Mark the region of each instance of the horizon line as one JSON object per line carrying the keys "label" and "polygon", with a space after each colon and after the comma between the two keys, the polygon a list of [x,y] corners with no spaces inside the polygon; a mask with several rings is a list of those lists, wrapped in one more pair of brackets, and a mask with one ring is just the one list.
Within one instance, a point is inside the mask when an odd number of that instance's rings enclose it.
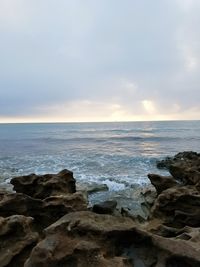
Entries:
{"label": "horizon line", "polygon": [[115,121],[33,121],[15,122],[0,122],[0,124],[62,124],[60,123],[65,124],[87,123],[115,123],[132,122],[170,122],[175,121],[173,122],[180,121],[200,121],[200,119],[168,119],[164,120],[127,120],[121,121],[123,120]]}

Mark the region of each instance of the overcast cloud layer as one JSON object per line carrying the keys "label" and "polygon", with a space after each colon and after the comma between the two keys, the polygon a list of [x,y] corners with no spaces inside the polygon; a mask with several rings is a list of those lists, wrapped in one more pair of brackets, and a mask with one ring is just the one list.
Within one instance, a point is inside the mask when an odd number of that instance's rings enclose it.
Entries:
{"label": "overcast cloud layer", "polygon": [[200,0],[100,0],[0,0],[0,122],[11,121],[84,121],[129,120],[200,119],[200,77],[199,73],[200,57]]}

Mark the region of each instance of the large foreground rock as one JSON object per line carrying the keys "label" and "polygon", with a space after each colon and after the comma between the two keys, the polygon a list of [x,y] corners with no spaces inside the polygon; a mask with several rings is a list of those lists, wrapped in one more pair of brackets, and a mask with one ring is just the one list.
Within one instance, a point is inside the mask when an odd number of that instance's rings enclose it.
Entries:
{"label": "large foreground rock", "polygon": [[14,215],[7,218],[0,218],[0,267],[9,266],[19,266],[19,267],[23,266],[20,258],[20,254],[23,254],[26,249],[30,252],[32,248],[31,246],[35,244],[38,239],[38,233],[31,231],[31,227],[33,219],[32,218],[18,215]]}
{"label": "large foreground rock", "polygon": [[18,193],[23,193],[35,198],[42,199],[44,199],[51,196],[70,193],[75,193],[76,191],[75,180],[71,171],[64,169],[66,170],[63,170],[57,174],[50,174],[40,175],[32,174],[25,176],[16,177],[11,180],[11,184],[14,185],[14,190]]}
{"label": "large foreground rock", "polygon": [[127,218],[119,218],[109,215],[100,215],[87,211],[85,212],[76,212],[66,215],[45,230],[46,238],[39,243],[33,250],[30,257],[27,261],[25,267],[55,267],[62,266],[91,267],[122,266],[120,267],[128,266],[132,266],[126,257],[123,256],[124,246],[130,243],[130,234],[133,227],[133,223],[131,219]]}
{"label": "large foreground rock", "polygon": [[33,249],[29,259],[25,263],[24,267],[56,267],[60,266],[81,267],[127,267],[131,266],[138,267],[175,267],[179,266],[184,267],[200,267],[199,240],[199,232],[192,236],[188,230],[189,240],[183,240],[183,237],[178,236],[171,238],[166,238],[142,229],[141,226],[136,225],[131,219],[106,215],[95,214],[87,211],[88,212],[77,212],[68,214],[52,225],[45,230],[45,238]]}

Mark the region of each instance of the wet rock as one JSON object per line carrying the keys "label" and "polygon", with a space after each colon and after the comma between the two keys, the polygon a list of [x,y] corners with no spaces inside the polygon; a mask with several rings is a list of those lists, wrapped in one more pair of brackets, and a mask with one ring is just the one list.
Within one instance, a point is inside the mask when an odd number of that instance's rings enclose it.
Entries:
{"label": "wet rock", "polygon": [[91,194],[103,191],[108,191],[109,189],[107,185],[105,184],[89,183],[83,183],[85,184],[81,184],[77,185],[77,191],[85,191],[89,194]]}
{"label": "wet rock", "polygon": [[18,193],[23,193],[35,198],[42,199],[44,199],[51,196],[76,192],[75,180],[73,177],[73,173],[70,171],[65,169],[57,174],[49,174],[41,175],[31,174],[26,176],[16,177],[11,180],[11,184],[14,185],[14,190]]}
{"label": "wet rock", "polygon": [[172,187],[179,185],[178,182],[176,182],[174,178],[170,176],[163,176],[155,174],[148,174],[148,178],[150,179],[151,183],[156,189],[158,195],[164,191],[165,190]]}
{"label": "wet rock", "polygon": [[92,209],[93,212],[100,214],[113,214],[117,206],[117,202],[115,201],[105,201],[94,205]]}
{"label": "wet rock", "polygon": [[30,246],[36,243],[38,239],[38,235],[37,233],[32,231],[31,229],[31,225],[33,220],[32,218],[19,215],[16,215],[5,218],[0,217],[0,265],[1,267],[8,266],[13,261],[15,261],[15,265],[12,266],[20,266],[18,261],[22,252],[23,255],[23,251],[27,248],[30,248]]}
{"label": "wet rock", "polygon": [[147,188],[147,189],[142,191],[141,193],[144,199],[144,201],[147,205],[148,208],[152,206],[157,196],[157,194],[155,190],[156,189],[151,189]]}

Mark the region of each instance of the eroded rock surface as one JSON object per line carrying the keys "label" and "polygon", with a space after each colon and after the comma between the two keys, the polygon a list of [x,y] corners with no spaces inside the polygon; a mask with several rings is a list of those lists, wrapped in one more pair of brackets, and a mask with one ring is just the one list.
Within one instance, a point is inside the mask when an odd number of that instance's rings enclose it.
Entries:
{"label": "eroded rock surface", "polygon": [[0,217],[0,265],[1,267],[8,266],[9,263],[12,267],[11,262],[15,260],[15,265],[12,266],[19,266],[15,258],[19,259],[20,255],[26,248],[28,249],[32,249],[31,245],[34,245],[38,240],[38,235],[37,233],[32,231],[31,228],[32,223],[33,219],[32,218],[19,215],[15,215],[5,218]]}
{"label": "eroded rock surface", "polygon": [[195,152],[191,151],[187,151],[183,152],[180,152],[173,157],[167,157],[164,159],[157,162],[157,167],[162,169],[166,169],[169,170],[170,166],[177,163],[182,163],[188,161],[193,161],[199,160],[200,156],[200,153]]}
{"label": "eroded rock surface", "polygon": [[56,196],[49,197],[43,200],[33,198],[21,193],[10,193],[5,191],[0,193],[0,216],[5,217],[17,214],[19,215],[30,216],[35,219],[35,224],[39,224],[41,229],[48,226],[66,214],[70,212],[85,210],[87,209],[87,204],[84,198],[81,193],[68,194],[64,195]]}
{"label": "eroded rock surface", "polygon": [[26,262],[25,267],[40,267],[47,266],[52,267],[62,266],[75,266],[79,267],[94,266],[132,266],[127,257],[123,256],[124,246],[130,243],[130,234],[133,228],[133,223],[131,219],[127,218],[120,218],[109,215],[100,215],[88,211],[76,212],[66,215],[45,230],[46,238],[39,243],[33,250],[30,257]]}
{"label": "eroded rock surface", "polygon": [[14,190],[18,193],[23,193],[35,198],[42,199],[44,199],[51,196],[56,195],[71,193],[75,193],[76,191],[75,180],[71,171],[64,169],[66,170],[63,170],[57,174],[50,174],[40,175],[32,174],[25,176],[16,177],[11,180],[11,184],[14,185]]}
{"label": "eroded rock surface", "polygon": [[200,195],[198,191],[195,187],[184,186],[179,188],[171,188],[164,191],[159,195],[154,204],[152,208],[152,216],[157,217],[162,217],[165,222],[176,225],[179,224],[182,226],[188,225],[189,226],[196,226],[194,227],[200,226]]}
{"label": "eroded rock surface", "polygon": [[185,229],[188,233],[188,238],[186,241],[178,232],[175,237],[167,238],[147,230],[137,225],[130,218],[122,218],[109,215],[102,215],[85,211],[87,212],[77,212],[66,215],[45,230],[45,238],[33,249],[29,259],[26,262],[25,267],[43,267],[47,266],[51,267],[66,266],[86,267],[88,266],[93,267],[97,266],[102,267],[114,266],[119,267],[132,266],[141,267],[174,267],[178,266],[189,267],[199,267],[200,262],[199,245],[199,229],[193,235],[190,229]]}
{"label": "eroded rock surface", "polygon": [[153,186],[155,187],[158,194],[158,195],[164,191],[165,190],[172,187],[179,185],[178,182],[176,182],[174,178],[170,176],[163,176],[155,174],[148,174],[148,178],[149,178]]}

